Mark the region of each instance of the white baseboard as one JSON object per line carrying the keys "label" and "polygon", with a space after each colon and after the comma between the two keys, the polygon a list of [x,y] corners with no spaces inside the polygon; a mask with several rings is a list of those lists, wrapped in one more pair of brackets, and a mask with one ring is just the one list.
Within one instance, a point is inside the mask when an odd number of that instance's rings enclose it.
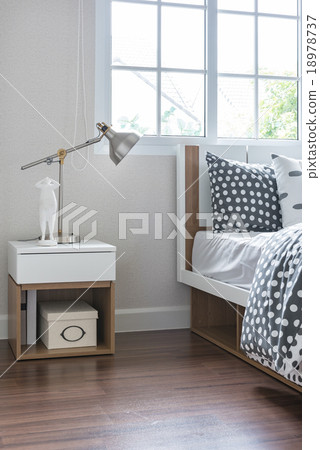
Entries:
{"label": "white baseboard", "polygon": [[[190,326],[190,306],[169,306],[167,307],[137,308],[127,309],[117,309],[115,315],[116,323],[115,327],[117,332],[144,331],[189,328]],[[0,340],[8,339],[8,315],[0,315]]]}
{"label": "white baseboard", "polygon": [[7,339],[8,339],[8,315],[4,314],[0,315],[0,340]]}
{"label": "white baseboard", "polygon": [[160,330],[172,329],[190,328],[190,306],[168,306],[166,307],[136,308],[130,309],[120,309],[116,310],[116,324],[115,326],[116,332],[143,331]]}

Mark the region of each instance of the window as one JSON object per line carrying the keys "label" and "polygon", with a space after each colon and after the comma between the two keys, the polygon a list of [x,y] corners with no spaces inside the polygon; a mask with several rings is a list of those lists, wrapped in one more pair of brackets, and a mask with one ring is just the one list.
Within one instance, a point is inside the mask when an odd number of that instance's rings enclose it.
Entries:
{"label": "window", "polygon": [[[298,3],[294,0],[241,0],[218,0],[218,34],[217,41],[218,63],[218,109],[217,132],[218,138],[293,139],[298,139],[298,107],[297,103],[298,95]],[[233,40],[229,38],[232,29]]]}
{"label": "window", "polygon": [[205,38],[206,8],[203,0],[175,1],[121,1],[113,0],[111,14],[112,56],[112,122],[114,126],[123,129],[135,129],[146,135],[169,136],[179,135],[205,136],[205,99],[206,73]]}
{"label": "window", "polygon": [[[97,28],[103,24],[106,30],[107,47],[105,65],[108,69],[106,76],[100,76],[100,85],[107,84],[110,88],[98,92],[99,101],[107,99],[109,108],[107,118],[117,130],[137,130],[146,136],[159,137],[165,141],[178,141],[186,136],[192,143],[192,137],[207,143],[215,143],[227,139],[264,140],[297,140],[299,136],[298,128],[299,68],[299,0],[174,0],[97,0],[97,5],[108,4],[102,15],[97,11]],[[101,15],[110,19],[107,28]],[[97,53],[101,55],[102,47],[98,45]]]}

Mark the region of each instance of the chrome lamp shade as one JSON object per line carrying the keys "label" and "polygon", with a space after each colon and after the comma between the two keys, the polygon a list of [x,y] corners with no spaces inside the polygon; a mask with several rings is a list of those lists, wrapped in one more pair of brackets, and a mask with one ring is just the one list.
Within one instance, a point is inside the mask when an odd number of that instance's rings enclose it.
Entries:
{"label": "chrome lamp shade", "polygon": [[105,132],[105,136],[109,141],[109,155],[114,164],[118,165],[136,143],[139,141],[140,137],[138,134],[134,133],[116,132],[110,127],[106,133]]}
{"label": "chrome lamp shade", "polygon": [[140,137],[137,133],[116,133],[111,127],[105,135],[109,142],[110,155],[109,153],[110,158],[116,166],[121,161],[138,141],[139,141]]}

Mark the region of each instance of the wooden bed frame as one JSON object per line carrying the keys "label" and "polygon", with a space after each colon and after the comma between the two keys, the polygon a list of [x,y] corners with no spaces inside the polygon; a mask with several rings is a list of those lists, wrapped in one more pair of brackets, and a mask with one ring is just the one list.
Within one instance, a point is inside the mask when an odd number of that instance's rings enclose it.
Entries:
{"label": "wooden bed frame", "polygon": [[[190,214],[185,226],[186,234],[178,236],[178,281],[191,286],[191,331],[215,344],[296,390],[302,393],[302,388],[273,371],[246,357],[240,348],[242,321],[248,299],[249,291],[235,286],[205,277],[192,270],[192,256],[193,238],[198,231],[208,229],[200,224],[199,216],[199,179],[202,175],[199,171],[199,146],[187,146],[181,149],[177,162],[178,208],[178,217],[182,218],[185,214]],[[209,188],[209,178],[205,173],[207,183]],[[191,238],[187,238],[189,233]]]}

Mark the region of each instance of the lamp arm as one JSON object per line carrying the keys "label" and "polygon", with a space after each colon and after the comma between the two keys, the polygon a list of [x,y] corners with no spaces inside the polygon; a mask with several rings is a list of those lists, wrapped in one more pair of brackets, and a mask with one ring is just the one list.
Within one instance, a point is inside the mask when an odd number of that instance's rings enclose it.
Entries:
{"label": "lamp arm", "polygon": [[141,135],[135,132],[123,133],[117,133],[109,126],[102,122],[95,125],[99,131],[99,135],[96,137],[76,146],[71,147],[67,149],[59,149],[57,153],[54,154],[25,165],[21,167],[21,171],[46,162],[49,166],[57,158],[59,158],[60,166],[63,165],[64,159],[67,154],[73,152],[101,141],[104,136],[110,141],[110,159],[117,165],[137,142],[141,139]]}
{"label": "lamp arm", "polygon": [[[59,157],[57,153],[54,154],[25,165],[21,167],[21,170],[24,170],[30,168],[39,164],[44,163],[50,164],[54,161],[53,160]],[[67,154],[78,150],[83,148],[94,144],[102,140],[103,135],[99,135],[98,137],[91,139],[90,139],[84,143],[78,145],[65,150]]]}
{"label": "lamp arm", "polygon": [[[96,127],[97,127],[99,131],[99,135],[97,137],[90,139],[84,143],[78,145],[65,150],[66,154],[79,150],[83,148],[94,144],[100,142],[103,137],[107,133],[110,128],[102,122],[102,124],[97,122]],[[44,163],[50,164],[52,163],[54,159],[59,158],[59,155],[56,153],[54,154],[25,165],[21,167],[21,170],[24,170],[30,168],[39,164]]]}

